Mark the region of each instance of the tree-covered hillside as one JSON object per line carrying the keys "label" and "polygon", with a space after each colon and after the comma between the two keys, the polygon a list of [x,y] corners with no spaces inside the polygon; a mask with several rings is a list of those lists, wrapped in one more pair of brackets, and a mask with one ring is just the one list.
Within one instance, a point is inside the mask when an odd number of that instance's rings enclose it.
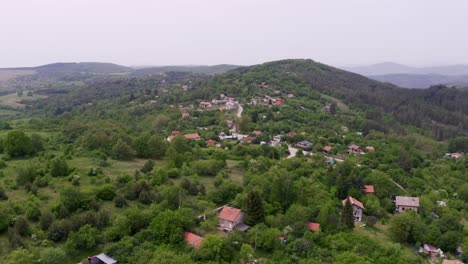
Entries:
{"label": "tree-covered hillside", "polygon": [[[0,257],[6,263],[88,263],[87,257],[103,252],[123,263],[427,263],[429,255],[417,252],[422,245],[429,244],[442,250],[445,258],[468,259],[466,224],[468,204],[468,172],[467,101],[467,91],[438,86],[425,90],[410,91],[307,60],[285,60],[236,69],[212,76],[178,72],[158,74],[105,74],[68,72],[40,73],[11,80],[3,85],[4,94],[0,100],[0,157]],[[418,210],[396,214],[395,196],[418,197]],[[2,98],[15,99],[15,104],[4,103]]]}

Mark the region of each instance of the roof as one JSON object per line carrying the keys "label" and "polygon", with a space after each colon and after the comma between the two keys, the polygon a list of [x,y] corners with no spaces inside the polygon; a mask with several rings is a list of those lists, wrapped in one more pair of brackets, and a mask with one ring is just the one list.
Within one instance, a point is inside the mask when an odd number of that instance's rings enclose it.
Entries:
{"label": "roof", "polygon": [[243,232],[250,228],[251,227],[243,223],[239,223],[233,228],[235,229]]}
{"label": "roof", "polygon": [[167,141],[169,141],[169,142],[173,140],[175,136],[173,135],[171,135],[167,137]]}
{"label": "roof", "polygon": [[288,135],[291,137],[293,137],[297,135],[297,133],[292,131],[293,132],[289,132]]}
{"label": "roof", "polygon": [[376,192],[374,190],[374,186],[372,185],[364,185],[364,190],[363,188],[364,193],[372,193]]}
{"label": "roof", "polygon": [[367,146],[366,149],[367,150],[370,152],[376,151],[374,150],[376,149],[372,146]]}
{"label": "roof", "polygon": [[353,149],[359,149],[359,146],[353,143],[354,144],[349,145],[348,148]]}
{"label": "roof", "polygon": [[308,229],[312,231],[319,231],[320,229],[320,225],[319,223],[309,222],[308,224],[307,222]]}
{"label": "roof", "polygon": [[118,262],[109,256],[103,253],[100,254],[96,256],[99,260],[100,260],[106,264],[115,264]]}
{"label": "roof", "polygon": [[201,136],[197,133],[193,133],[195,134],[188,134],[184,135],[185,138],[190,139],[199,139],[200,137]]}
{"label": "roof", "polygon": [[419,207],[419,198],[417,197],[395,196],[395,205],[398,206],[404,206]]}
{"label": "roof", "polygon": [[234,222],[238,217],[241,213],[241,210],[239,209],[228,206],[224,206],[220,213],[219,212],[218,218],[229,221]]}
{"label": "roof", "polygon": [[255,130],[254,132],[253,130],[253,134],[257,135],[258,136],[262,134],[262,132],[260,131]]}
{"label": "roof", "polygon": [[172,133],[174,135],[180,134],[180,131],[178,130],[173,130]]}
{"label": "roof", "polygon": [[323,147],[323,150],[329,152],[327,151],[331,151],[333,148],[330,146],[327,146]]}
{"label": "roof", "polygon": [[450,260],[444,259],[442,263],[443,264],[462,264],[464,263],[459,260]]}
{"label": "roof", "polygon": [[250,142],[254,140],[255,138],[256,137],[248,136],[247,137],[243,137],[242,140],[245,141]]}
{"label": "roof", "polygon": [[189,232],[185,232],[184,234],[184,238],[187,243],[197,249],[199,249],[204,238],[197,235],[193,233]]}
{"label": "roof", "polygon": [[309,141],[305,140],[299,142],[296,144],[305,145],[313,145],[313,143]]}
{"label": "roof", "polygon": [[349,200],[352,206],[353,205],[354,205],[360,208],[364,209],[364,207],[362,203],[358,200],[350,196],[349,197],[343,200],[342,202],[343,206],[345,205],[346,201],[346,200],[350,199]]}
{"label": "roof", "polygon": [[184,112],[183,114],[182,112],[182,117],[190,117],[190,114],[186,112]]}
{"label": "roof", "polygon": [[428,244],[424,244],[423,247],[423,249],[426,254],[432,252],[438,252],[438,248],[435,247],[435,246]]}

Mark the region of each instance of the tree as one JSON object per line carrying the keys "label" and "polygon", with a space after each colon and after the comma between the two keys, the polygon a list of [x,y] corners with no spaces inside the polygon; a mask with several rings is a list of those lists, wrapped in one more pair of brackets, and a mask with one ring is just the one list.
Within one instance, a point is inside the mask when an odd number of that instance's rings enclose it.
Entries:
{"label": "tree", "polygon": [[69,168],[67,163],[64,159],[60,158],[56,158],[52,160],[51,164],[50,173],[52,177],[55,177],[66,176],[70,173]]}
{"label": "tree", "polygon": [[154,167],[155,163],[153,160],[147,160],[144,165],[141,169],[140,171],[144,173],[147,173],[152,171]]}
{"label": "tree", "polygon": [[34,254],[29,251],[28,250],[23,248],[20,248],[13,251],[7,256],[6,260],[6,264],[18,264],[33,263],[37,259],[34,255]]}
{"label": "tree", "polygon": [[264,222],[265,218],[265,213],[263,205],[263,201],[261,197],[259,192],[255,190],[248,192],[247,203],[247,217],[246,222],[250,225],[254,225],[258,223]]}
{"label": "tree", "polygon": [[16,218],[14,226],[14,230],[21,236],[27,236],[31,233],[30,232],[29,224],[26,218],[22,216],[20,216]]}
{"label": "tree", "polygon": [[242,244],[241,249],[239,254],[240,256],[241,263],[248,264],[246,263],[251,263],[254,258],[254,250],[251,245],[247,244]]}
{"label": "tree", "polygon": [[415,220],[418,218],[418,214],[411,210],[404,213],[397,214],[393,217],[390,223],[389,232],[390,236],[394,241],[399,242],[410,242],[414,240],[414,236],[413,232],[415,224]]}
{"label": "tree", "polygon": [[230,259],[230,255],[229,252],[225,246],[223,242],[223,239],[215,235],[211,234],[210,234],[208,235],[207,235],[202,243],[201,247],[199,251],[199,254],[203,260],[208,261],[213,261],[217,263],[221,263]]}
{"label": "tree", "polygon": [[100,232],[97,228],[87,224],[82,227],[76,232],[71,232],[68,237],[65,247],[68,253],[73,254],[78,250],[87,250],[95,248],[97,244],[100,240]]}
{"label": "tree", "polygon": [[161,244],[166,244],[177,245],[182,243],[184,230],[189,229],[193,224],[192,214],[191,210],[187,209],[180,209],[176,211],[167,210],[157,215],[151,222],[150,227],[154,235],[156,241]]}
{"label": "tree", "polygon": [[111,154],[112,158],[113,158],[117,160],[131,160],[134,158],[135,154],[134,150],[126,143],[122,140],[120,138],[115,145],[112,148]]}
{"label": "tree", "polygon": [[8,196],[3,188],[3,187],[0,186],[0,200],[8,200]]}
{"label": "tree", "polygon": [[96,197],[98,198],[105,201],[109,201],[113,200],[116,194],[115,191],[116,191],[116,187],[114,185],[110,184],[105,184],[97,188]]}
{"label": "tree", "polygon": [[43,139],[39,134],[35,133],[34,132],[31,136],[32,152],[35,153],[42,151],[45,149],[44,146]]}
{"label": "tree", "polygon": [[5,153],[6,153],[13,157],[17,157],[25,156],[31,154],[33,149],[32,146],[32,142],[30,138],[23,132],[21,131],[16,130],[8,132],[8,133],[4,140],[3,144]]}
{"label": "tree", "polygon": [[354,228],[354,221],[353,208],[349,200],[350,199],[346,199],[345,205],[343,207],[341,217],[341,224],[347,228],[352,229]]}
{"label": "tree", "polygon": [[62,264],[67,262],[66,253],[62,249],[49,247],[44,249],[40,252],[40,256],[39,260],[41,264]]}

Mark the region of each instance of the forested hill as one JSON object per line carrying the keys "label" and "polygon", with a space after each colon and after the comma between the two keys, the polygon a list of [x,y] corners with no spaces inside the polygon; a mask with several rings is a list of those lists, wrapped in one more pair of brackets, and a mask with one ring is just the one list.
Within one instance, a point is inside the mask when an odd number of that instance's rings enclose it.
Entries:
{"label": "forested hill", "polygon": [[104,73],[118,73],[129,72],[134,69],[127,67],[111,63],[89,62],[82,62],[78,63],[54,63],[35,67],[23,68],[16,68],[22,70],[34,70],[40,73],[69,73],[73,72],[80,73],[97,73],[95,74]]}
{"label": "forested hill", "polygon": [[215,92],[225,92],[246,96],[262,92],[257,89],[261,83],[266,82],[271,86],[280,88],[287,92],[303,94],[314,91],[335,97],[355,108],[365,111],[370,122],[368,124],[368,129],[386,130],[395,127],[396,124],[383,119],[385,114],[390,114],[401,124],[414,126],[432,131],[434,139],[444,139],[458,135],[466,135],[468,131],[468,92],[464,90],[459,90],[442,86],[433,87],[426,90],[409,90],[400,88],[391,84],[383,83],[349,72],[309,60],[283,60],[247,67],[243,67],[213,78],[200,85],[202,89],[200,97]]}
{"label": "forested hill", "polygon": [[170,72],[183,72],[197,74],[202,74],[211,75],[223,73],[230,70],[236,69],[241,66],[225,64],[221,64],[219,65],[207,66],[203,65],[197,66],[166,66],[152,67],[148,67],[137,69],[134,73],[138,75],[155,74],[165,73]]}

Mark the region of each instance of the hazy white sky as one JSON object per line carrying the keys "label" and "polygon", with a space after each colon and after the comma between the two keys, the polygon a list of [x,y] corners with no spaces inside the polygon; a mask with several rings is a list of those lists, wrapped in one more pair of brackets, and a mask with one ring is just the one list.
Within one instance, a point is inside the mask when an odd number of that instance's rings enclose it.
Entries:
{"label": "hazy white sky", "polygon": [[91,61],[112,62],[127,65],[217,64],[224,63],[246,65],[287,58],[309,58],[332,65],[366,64],[390,61],[413,65],[425,65],[463,63],[468,64],[468,0],[247,0],[17,0],[0,0],[0,67],[31,66],[54,62]]}

